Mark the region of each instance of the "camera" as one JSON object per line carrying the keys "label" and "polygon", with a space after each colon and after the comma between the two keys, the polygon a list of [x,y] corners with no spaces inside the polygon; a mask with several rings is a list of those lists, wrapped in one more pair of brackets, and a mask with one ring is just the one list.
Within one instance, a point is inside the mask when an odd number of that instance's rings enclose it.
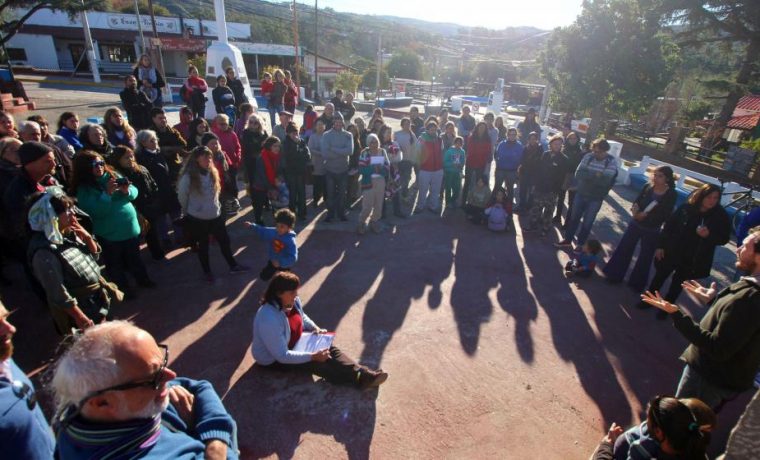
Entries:
{"label": "camera", "polygon": [[129,185],[130,182],[129,182],[128,178],[124,177],[118,177],[115,182],[117,186],[120,186]]}

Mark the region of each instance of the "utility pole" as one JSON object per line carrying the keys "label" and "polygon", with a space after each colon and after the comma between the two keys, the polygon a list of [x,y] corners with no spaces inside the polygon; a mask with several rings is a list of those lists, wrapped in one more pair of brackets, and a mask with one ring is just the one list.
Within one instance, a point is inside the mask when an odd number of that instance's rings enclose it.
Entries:
{"label": "utility pole", "polygon": [[382,64],[382,35],[378,33],[378,48],[377,55],[378,58],[376,66],[376,100],[378,96],[380,88],[380,75]]}
{"label": "utility pole", "polygon": [[85,36],[86,54],[88,58],[94,82],[99,84],[101,81],[93,43],[86,11],[81,11],[81,18],[84,30]]}
{"label": "utility pole", "polygon": [[137,19],[137,23],[139,32],[141,53],[144,54],[146,53],[146,48],[144,35],[142,25],[139,8],[139,0],[135,0],[135,12]]}
{"label": "utility pole", "polygon": [[[158,36],[156,23],[153,5],[153,0],[148,0],[149,11],[151,18],[151,22],[153,34],[156,41],[158,42]],[[163,59],[161,48],[157,42],[155,48],[158,59],[158,71],[165,76]],[[163,95],[171,101],[171,95],[167,84],[162,90]],[[223,32],[226,34],[226,31]]]}
{"label": "utility pole", "polygon": [[294,68],[295,76],[295,82],[297,87],[300,87],[299,66],[299,43],[298,28],[297,7],[296,0],[293,0],[292,4],[293,16],[293,23],[294,45],[295,50],[294,51],[295,64]]}
{"label": "utility pole", "polygon": [[315,100],[319,101],[319,82],[318,59],[318,38],[319,40],[318,31],[318,0],[315,0],[314,23],[314,64],[315,86]]}

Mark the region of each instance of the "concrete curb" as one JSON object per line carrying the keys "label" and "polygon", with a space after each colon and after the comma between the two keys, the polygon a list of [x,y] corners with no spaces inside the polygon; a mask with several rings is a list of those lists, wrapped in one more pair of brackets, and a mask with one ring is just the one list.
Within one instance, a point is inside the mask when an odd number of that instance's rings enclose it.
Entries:
{"label": "concrete curb", "polygon": [[55,79],[42,79],[19,77],[15,79],[23,82],[43,84],[56,84],[74,86],[100,87],[103,88],[112,88],[117,89],[123,87],[115,82],[113,83],[99,83],[75,80]]}

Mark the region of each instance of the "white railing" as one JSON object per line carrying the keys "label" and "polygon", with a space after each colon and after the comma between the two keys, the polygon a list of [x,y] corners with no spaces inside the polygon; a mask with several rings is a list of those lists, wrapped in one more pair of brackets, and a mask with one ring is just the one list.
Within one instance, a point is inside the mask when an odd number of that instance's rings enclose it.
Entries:
{"label": "white railing", "polygon": [[[630,185],[630,174],[637,174],[646,175],[649,167],[670,166],[678,178],[676,184],[677,188],[685,191],[689,191],[694,188],[686,186],[686,180],[690,179],[694,181],[705,183],[710,183],[721,187],[721,182],[717,178],[699,173],[677,166],[645,156],[636,166],[630,167],[621,166],[618,182],[622,181],[626,185]],[[734,199],[732,194],[747,192],[749,189],[734,182],[723,182],[723,194],[721,197],[721,204],[725,206]],[[760,192],[754,191],[753,196],[756,200],[760,200]]]}

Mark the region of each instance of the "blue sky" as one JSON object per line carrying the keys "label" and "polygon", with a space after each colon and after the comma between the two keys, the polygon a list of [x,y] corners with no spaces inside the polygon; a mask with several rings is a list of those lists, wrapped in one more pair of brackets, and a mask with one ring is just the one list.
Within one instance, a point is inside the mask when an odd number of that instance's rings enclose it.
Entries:
{"label": "blue sky", "polygon": [[[431,0],[319,0],[319,8],[330,7],[338,11],[351,12],[363,14],[390,15],[420,19],[436,22],[449,22],[469,26],[481,26],[499,30],[509,26],[532,26],[545,29],[568,25],[573,22],[580,11],[582,0]],[[311,0],[300,0],[299,3],[311,3]]]}

